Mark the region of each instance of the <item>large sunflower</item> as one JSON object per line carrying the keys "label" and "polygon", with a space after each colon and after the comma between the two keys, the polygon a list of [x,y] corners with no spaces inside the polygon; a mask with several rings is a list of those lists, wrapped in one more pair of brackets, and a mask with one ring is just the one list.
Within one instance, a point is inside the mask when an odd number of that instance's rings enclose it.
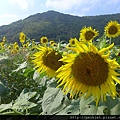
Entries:
{"label": "large sunflower", "polygon": [[92,27],[86,27],[86,26],[83,28],[82,29],[80,32],[80,41],[88,42],[92,42],[93,39],[97,36],[98,36],[98,30],[97,32],[94,28],[93,30]]}
{"label": "large sunflower", "polygon": [[61,67],[63,64],[63,62],[58,60],[62,58],[62,57],[63,56],[52,48],[39,46],[41,47],[38,48],[40,51],[34,54],[33,55],[33,60],[32,60],[35,65],[35,68],[39,68],[36,70],[41,73],[46,72],[46,73],[50,78],[55,76],[56,75],[55,73],[59,67]]}
{"label": "large sunflower", "polygon": [[109,46],[100,50],[97,49],[94,45],[90,44],[87,46],[84,44],[79,43],[81,42],[76,41],[75,43],[76,49],[73,50],[76,51],[76,54],[68,54],[61,59],[60,61],[62,61],[66,63],[66,64],[62,66],[56,71],[59,85],[57,86],[59,87],[63,85],[63,90],[65,93],[70,93],[70,97],[72,98],[75,97],[79,97],[83,96],[87,98],[87,96],[88,98],[91,94],[96,102],[96,105],[98,105],[99,100],[105,101],[106,97],[106,94],[108,94],[112,96],[112,98],[115,98],[116,94],[117,96],[116,88],[115,84],[116,82],[120,84],[120,82],[117,77],[118,74],[114,71],[119,67],[120,67],[118,63],[117,63],[114,58],[113,60],[109,59],[110,52],[109,49],[115,44],[112,44]]}
{"label": "large sunflower", "polygon": [[110,37],[114,37],[113,38],[118,36],[119,34],[120,36],[120,24],[116,21],[112,21],[108,22],[108,23],[105,27],[104,29],[106,36],[110,38]]}

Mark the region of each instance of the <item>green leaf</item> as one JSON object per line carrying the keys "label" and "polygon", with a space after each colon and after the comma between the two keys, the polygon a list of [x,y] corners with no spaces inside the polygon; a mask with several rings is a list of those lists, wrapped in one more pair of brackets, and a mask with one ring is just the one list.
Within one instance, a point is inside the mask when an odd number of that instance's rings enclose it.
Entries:
{"label": "green leaf", "polygon": [[22,89],[24,90],[20,93],[20,95],[15,101],[12,107],[11,108],[15,110],[23,112],[24,110],[32,108],[38,105],[34,103],[29,101],[30,99],[36,96],[37,92],[27,92],[26,89]]}
{"label": "green leaf", "polygon": [[79,115],[80,113],[80,108],[79,110],[80,103],[80,99],[74,100],[74,99],[70,102],[72,103],[67,106],[61,111],[56,115]]}
{"label": "green leaf", "polygon": [[27,101],[36,96],[37,92],[27,92],[26,89],[23,89],[21,93],[20,92],[20,96],[15,100],[15,102],[23,100],[27,100]]}
{"label": "green leaf", "polygon": [[29,68],[25,69],[23,76],[24,75],[26,77],[28,77],[29,74],[32,74],[33,76],[34,70],[33,68]]}
{"label": "green leaf", "polygon": [[83,97],[82,96],[80,103],[80,111],[81,115],[96,115],[97,113],[97,109],[98,109],[95,105],[95,103],[92,97],[90,97],[86,99]]}
{"label": "green leaf", "polygon": [[24,110],[29,109],[33,107],[37,106],[37,104],[30,102],[24,99],[22,99],[16,102],[15,103],[14,105],[13,103],[12,109],[16,109],[15,110],[23,112]]}
{"label": "green leaf", "polygon": [[5,85],[0,81],[0,96],[4,95],[7,91],[7,89]]}
{"label": "green leaf", "polygon": [[9,111],[11,112],[5,112],[0,114],[1,115],[19,115],[21,114],[17,114],[13,111]]}
{"label": "green leaf", "polygon": [[96,104],[92,97],[92,96],[88,98],[84,99],[86,98],[82,98],[80,102],[80,111],[81,115],[113,115],[114,113],[114,115],[118,114],[116,115],[120,114],[120,112],[118,111],[117,111],[120,107],[120,100],[119,98],[113,99],[112,98],[112,97],[107,95],[106,97],[106,101],[102,102],[100,99],[98,106],[96,106]]}
{"label": "green leaf", "polygon": [[26,61],[22,63],[22,65],[21,63],[17,69],[12,71],[13,72],[17,72],[22,69],[26,67],[27,66],[27,62]]}
{"label": "green leaf", "polygon": [[60,89],[61,88],[48,87],[44,94],[43,98],[42,107],[43,111],[43,115],[47,114],[46,115],[56,114],[69,104],[70,104],[70,100],[66,97]]}
{"label": "green leaf", "polygon": [[0,60],[8,59],[8,56],[1,56],[0,54]]}
{"label": "green leaf", "polygon": [[0,107],[0,113],[6,110],[11,109],[12,106],[12,102],[8,104],[1,104]]}
{"label": "green leaf", "polygon": [[2,49],[1,48],[0,53],[4,53],[5,51],[6,50]]}
{"label": "green leaf", "polygon": [[[1,113],[1,115],[25,115],[23,114],[22,113],[17,111],[13,109],[13,111],[12,111]],[[11,110],[12,110],[12,109],[11,108]]]}
{"label": "green leaf", "polygon": [[110,109],[114,108],[119,102],[120,104],[120,98],[117,98],[117,96],[114,100],[111,96],[106,96],[106,101],[105,102],[106,106]]}
{"label": "green leaf", "polygon": [[111,115],[120,115],[120,103],[119,103],[115,105],[111,110]]}

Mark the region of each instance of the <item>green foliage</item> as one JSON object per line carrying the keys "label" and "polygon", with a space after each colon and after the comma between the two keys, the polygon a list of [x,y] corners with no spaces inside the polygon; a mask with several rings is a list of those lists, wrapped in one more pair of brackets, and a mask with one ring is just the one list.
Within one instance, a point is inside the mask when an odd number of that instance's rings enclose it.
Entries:
{"label": "green foliage", "polygon": [[[25,19],[17,21],[8,25],[4,25],[0,27],[0,38],[2,39],[3,36],[7,36],[6,37],[9,42],[13,42],[17,40],[19,40],[19,34],[22,30],[30,39],[35,39],[36,42],[40,42],[39,41],[42,36],[46,36],[50,39],[54,39],[57,43],[59,39],[62,40],[68,41],[71,38],[75,38],[73,37],[79,38],[79,31],[85,26],[91,26],[97,30],[99,31],[99,36],[101,37],[103,34],[105,25],[106,25],[108,21],[113,20],[120,22],[120,14],[103,15],[97,16],[85,16],[81,17],[64,14],[54,11],[47,11],[49,12],[40,13],[33,15],[30,16]],[[116,39],[114,42],[117,44],[119,44],[119,38],[116,38]]]}
{"label": "green foliage", "polygon": [[[34,67],[32,60],[32,56],[37,50],[36,48],[32,49],[31,46],[32,43],[29,44],[29,48],[24,49],[20,45],[20,51],[14,54],[10,53],[7,49],[7,43],[4,50],[0,50],[0,94],[0,115],[120,115],[120,96],[118,95],[115,99],[111,98],[108,94],[105,101],[99,101],[98,107],[92,97],[85,98],[83,97],[75,99],[71,99],[69,93],[65,95],[61,88],[57,88],[58,83],[57,82],[57,78],[54,77],[49,79],[46,75],[46,71],[40,74]],[[92,21],[97,20],[103,24],[103,21],[100,20],[104,18],[104,16],[88,17],[78,17],[57,13],[52,11],[47,13],[39,14],[32,16],[22,21],[22,20],[10,25],[12,27],[15,29],[17,28],[26,30],[32,37],[32,33],[31,29],[34,30],[35,37],[37,37],[37,30],[42,33],[38,35],[46,35],[51,36],[48,38],[57,38],[57,40],[62,39],[67,39],[73,35],[74,37],[77,34],[76,29],[80,29],[80,26],[77,24],[84,25],[84,24],[77,22],[72,22],[82,20],[80,21],[85,22],[86,25],[90,25],[84,19]],[[92,42],[99,50],[106,47],[114,41],[114,39],[110,41],[104,34],[103,36]],[[110,57],[111,59],[115,58],[120,65],[120,58],[119,54],[120,52],[119,45],[115,45],[110,51]],[[56,48],[61,54],[65,51],[69,52],[65,47],[69,44],[64,40],[63,41],[59,41],[58,46],[58,50],[56,46]],[[120,94],[120,85],[116,83],[116,91]],[[2,26],[4,30],[9,28],[6,26]],[[118,14],[112,16],[120,16]],[[107,22],[108,20],[106,17],[105,21]],[[26,26],[26,24],[30,25],[31,26]],[[22,28],[24,25],[27,27]],[[119,69],[116,70],[120,73]],[[111,16],[105,16],[109,18]],[[98,17],[102,17],[99,20]],[[67,27],[64,27],[66,23]],[[51,15],[49,17],[48,13]],[[39,28],[36,27],[39,26]],[[31,43],[31,38],[30,41]]]}
{"label": "green foliage", "polygon": [[82,98],[80,102],[80,109],[81,115],[119,115],[119,110],[118,110],[120,106],[120,98],[113,99],[109,96],[107,96],[106,102],[102,102],[101,100],[98,106],[96,106],[94,101],[92,97],[88,98],[89,99]]}
{"label": "green foliage", "polygon": [[[8,104],[1,104],[0,107],[0,114],[3,115],[28,115],[33,113],[33,110],[35,113],[34,109],[37,108],[38,104],[30,101],[32,99],[36,97],[37,93],[38,92],[29,92],[25,90],[27,89],[23,89],[23,91],[22,91],[17,99],[13,101]],[[40,111],[37,111],[39,112],[35,114],[39,114]]]}

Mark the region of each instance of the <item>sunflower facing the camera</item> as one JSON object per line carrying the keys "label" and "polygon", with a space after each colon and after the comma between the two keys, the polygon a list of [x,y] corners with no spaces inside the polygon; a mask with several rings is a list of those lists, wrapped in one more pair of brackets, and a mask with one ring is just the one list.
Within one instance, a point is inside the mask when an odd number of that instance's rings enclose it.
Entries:
{"label": "sunflower facing the camera", "polygon": [[92,42],[92,41],[95,37],[99,35],[98,31],[97,31],[91,27],[86,27],[86,26],[82,28],[80,32],[80,41],[86,42],[89,43],[87,42]]}
{"label": "sunflower facing the camera", "polygon": [[120,82],[117,77],[117,75],[119,75],[115,70],[119,67],[120,67],[118,63],[114,60],[116,59],[109,59],[110,53],[109,49],[113,47],[115,45],[113,44],[112,44],[109,46],[100,50],[97,49],[96,46],[95,46],[91,44],[85,45],[84,43],[82,44],[76,40],[75,43],[75,47],[77,48],[73,50],[77,53],[73,54],[73,53],[68,54],[59,60],[62,62],[65,62],[66,64],[62,66],[56,71],[59,85],[58,86],[58,87],[63,86],[63,91],[65,94],[70,93],[70,97],[73,98],[77,97],[81,97],[83,96],[87,98],[87,96],[88,98],[91,94],[96,103],[97,106],[99,101],[100,100],[105,101],[106,99],[106,94],[109,94],[113,99],[117,95],[115,82],[120,84]]}
{"label": "sunflower facing the camera", "polygon": [[105,33],[108,38],[114,38],[120,35],[120,24],[116,21],[110,21],[110,23],[109,21],[107,25],[106,25],[104,29]]}

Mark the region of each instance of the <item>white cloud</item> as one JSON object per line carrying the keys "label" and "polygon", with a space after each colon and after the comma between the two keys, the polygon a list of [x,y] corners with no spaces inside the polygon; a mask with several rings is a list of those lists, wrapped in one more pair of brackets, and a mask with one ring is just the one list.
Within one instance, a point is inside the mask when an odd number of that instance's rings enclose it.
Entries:
{"label": "white cloud", "polygon": [[120,4],[120,0],[110,0],[106,1],[106,4],[111,5],[114,5],[112,4],[117,5],[119,2]]}
{"label": "white cloud", "polygon": [[18,5],[21,9],[26,10],[30,7],[28,6],[33,6],[34,2],[34,0],[8,0],[10,4],[14,5]]}
{"label": "white cloud", "polygon": [[72,8],[74,5],[74,9],[78,4],[78,1],[79,1],[80,4],[83,0],[72,0],[73,1],[67,0],[46,0],[46,1],[45,5],[46,3],[46,7],[55,9],[60,10],[68,10]]}
{"label": "white cloud", "polygon": [[48,9],[52,9],[64,12],[68,13],[66,12],[68,12],[72,14],[75,14],[81,16],[85,15],[89,12],[95,7],[99,4],[100,4],[100,1],[102,0],[46,0],[46,3],[45,4]]}
{"label": "white cloud", "polygon": [[0,26],[3,25],[7,25],[13,22],[13,20],[16,21],[20,19],[17,15],[13,14],[10,14],[7,13],[0,15]]}

